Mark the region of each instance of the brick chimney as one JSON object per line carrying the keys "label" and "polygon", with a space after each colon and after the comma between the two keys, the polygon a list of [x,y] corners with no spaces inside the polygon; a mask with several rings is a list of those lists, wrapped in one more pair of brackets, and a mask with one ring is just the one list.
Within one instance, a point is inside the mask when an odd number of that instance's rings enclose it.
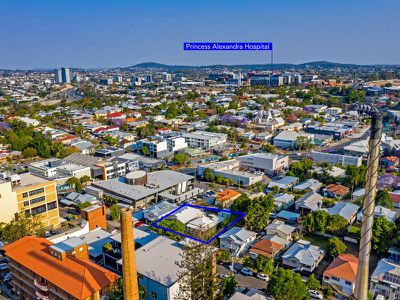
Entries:
{"label": "brick chimney", "polygon": [[138,280],[137,275],[135,254],[134,241],[132,221],[132,208],[122,208],[120,212],[121,233],[122,253],[122,261],[123,279],[124,299],[129,300],[139,300],[139,295]]}

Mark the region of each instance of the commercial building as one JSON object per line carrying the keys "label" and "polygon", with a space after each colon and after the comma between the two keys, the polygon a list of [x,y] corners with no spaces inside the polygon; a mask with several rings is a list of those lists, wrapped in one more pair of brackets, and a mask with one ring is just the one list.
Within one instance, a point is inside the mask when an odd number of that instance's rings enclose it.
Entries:
{"label": "commercial building", "polygon": [[194,148],[201,148],[207,150],[215,146],[224,144],[227,140],[227,134],[221,133],[215,133],[203,131],[194,131],[196,132],[184,133],[183,135],[189,147]]}
{"label": "commercial building", "polygon": [[136,208],[145,207],[147,203],[153,202],[157,202],[161,193],[166,193],[174,195],[180,195],[192,189],[195,177],[178,172],[167,170],[162,170],[148,173],[141,171],[130,172],[124,179],[122,178],[94,182],[92,186],[104,191],[104,194],[115,198]]}
{"label": "commercial building", "polygon": [[0,183],[0,205],[1,209],[0,214],[0,223],[7,223],[13,219],[16,213],[18,213],[19,209],[18,208],[18,204],[15,191],[13,191],[11,182],[5,180],[1,180]]}
{"label": "commercial building", "polygon": [[287,156],[278,155],[266,153],[258,153],[254,154],[246,155],[237,157],[236,160],[240,161],[241,166],[244,170],[253,171],[260,171],[268,175],[275,175],[280,173],[285,170],[289,168],[289,157]]}
{"label": "commercial building", "polygon": [[45,239],[31,236],[27,236],[4,247],[5,254],[10,261],[9,266],[12,279],[11,284],[14,288],[17,294],[19,299],[68,299],[99,300],[109,292],[113,290],[118,279],[118,275],[99,266],[89,260],[88,248],[86,242],[79,238],[74,238],[55,244]]}
{"label": "commercial building", "polygon": [[229,178],[230,179],[241,186],[247,186],[255,184],[255,183],[263,180],[262,175],[248,172],[244,171],[240,171],[240,167],[241,161],[234,159],[226,161],[211,163],[209,164],[199,165],[197,169],[197,175],[202,178],[206,169],[210,169],[215,176],[219,174],[225,178]]}
{"label": "commercial building", "polygon": [[298,138],[300,137],[304,137],[310,140],[311,143],[314,143],[314,135],[312,134],[293,132],[295,131],[281,131],[277,136],[273,138],[273,142],[274,146],[284,149],[295,149],[297,145]]}
{"label": "commercial building", "polygon": [[338,154],[328,153],[315,151],[311,151],[311,152],[310,156],[313,161],[317,163],[324,163],[322,162],[328,163],[333,165],[337,165],[339,164],[343,166],[352,165],[357,166],[357,167],[362,165],[362,156],[354,156]]}

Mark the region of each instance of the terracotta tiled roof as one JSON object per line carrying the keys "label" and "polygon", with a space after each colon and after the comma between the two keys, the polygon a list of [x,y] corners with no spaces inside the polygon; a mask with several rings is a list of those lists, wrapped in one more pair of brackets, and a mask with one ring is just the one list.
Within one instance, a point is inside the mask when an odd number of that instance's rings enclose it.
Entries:
{"label": "terracotta tiled roof", "polygon": [[250,250],[250,252],[256,253],[264,256],[271,257],[273,256],[282,249],[283,245],[277,243],[270,240],[264,239],[261,240],[255,244],[254,244]]}
{"label": "terracotta tiled roof", "polygon": [[326,270],[324,271],[323,276],[332,276],[346,280],[352,282],[356,281],[358,266],[358,258],[350,254],[341,254],[336,257],[334,261],[330,264]]}
{"label": "terracotta tiled roof", "polygon": [[392,199],[395,203],[400,203],[400,194],[389,192],[389,194]]}
{"label": "terracotta tiled roof", "polygon": [[87,260],[69,256],[62,261],[49,254],[49,248],[53,243],[43,238],[40,238],[28,236],[21,239],[4,247],[7,256],[58,287],[74,297],[78,299],[86,299],[96,292],[108,286],[118,279],[118,275],[99,266]]}
{"label": "terracotta tiled roof", "polygon": [[240,195],[241,193],[238,192],[234,190],[228,189],[226,189],[222,191],[217,193],[216,196],[217,200],[221,202],[227,201],[235,197]]}
{"label": "terracotta tiled roof", "polygon": [[327,186],[327,190],[328,190],[332,193],[338,195],[343,196],[349,193],[349,188],[348,188],[345,186],[338,184],[331,184]]}

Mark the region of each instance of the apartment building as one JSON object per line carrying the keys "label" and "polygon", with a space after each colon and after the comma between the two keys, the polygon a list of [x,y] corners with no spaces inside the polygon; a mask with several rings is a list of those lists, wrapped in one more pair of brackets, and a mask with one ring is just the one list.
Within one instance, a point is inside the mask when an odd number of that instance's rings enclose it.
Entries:
{"label": "apartment building", "polygon": [[227,135],[223,133],[215,133],[203,131],[194,131],[196,132],[192,132],[183,134],[183,136],[185,139],[187,143],[190,148],[201,148],[206,150],[210,150],[212,147],[223,144],[227,141]]}
{"label": "apartment building", "polygon": [[45,227],[59,227],[59,211],[57,199],[56,182],[51,180],[44,179],[29,173],[26,173],[18,175],[3,175],[0,181],[0,201],[1,207],[0,218],[0,222],[8,222],[12,220],[15,214],[23,212],[32,215],[39,215]]}
{"label": "apartment building", "polygon": [[289,168],[289,156],[283,156],[266,153],[257,153],[255,154],[246,155],[235,158],[241,163],[241,168],[250,171],[260,171],[268,175],[275,175]]}
{"label": "apartment building", "polygon": [[118,275],[89,261],[88,246],[84,239],[76,238],[71,238],[60,243],[54,244],[46,239],[36,237],[28,236],[4,247],[5,254],[10,261],[9,266],[12,279],[11,284],[14,288],[19,299],[40,299],[44,300],[55,299],[66,299],[99,300],[113,290],[119,277]]}
{"label": "apartment building", "polygon": [[328,153],[316,151],[312,151],[310,155],[310,156],[314,162],[319,163],[325,162],[330,164],[335,165],[339,164],[343,166],[352,165],[357,166],[357,167],[362,165],[362,156],[354,156],[338,154]]}
{"label": "apartment building", "polygon": [[48,180],[29,173],[20,174],[20,181],[12,185],[12,189],[15,193],[18,207],[18,212],[24,212],[31,215],[39,215],[43,223],[47,227],[58,227],[60,222],[59,219],[59,211],[56,187],[56,182],[52,180]]}

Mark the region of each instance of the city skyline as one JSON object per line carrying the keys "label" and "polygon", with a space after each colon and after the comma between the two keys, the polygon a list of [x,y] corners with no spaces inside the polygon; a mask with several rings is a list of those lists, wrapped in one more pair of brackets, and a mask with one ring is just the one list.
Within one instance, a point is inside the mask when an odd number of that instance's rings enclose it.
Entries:
{"label": "city skyline", "polygon": [[[124,67],[151,61],[171,65],[258,64],[269,63],[269,54],[264,52],[205,52],[189,53],[182,50],[183,42],[272,42],[274,46],[274,60],[278,63],[304,63],[314,61],[326,61],[366,65],[379,64],[400,64],[400,59],[397,52],[400,42],[393,39],[400,22],[396,16],[400,3],[390,0],[377,2],[371,1],[326,1],[322,3],[312,0],[305,3],[254,1],[249,2],[237,1],[207,1],[182,3],[178,1],[149,1],[145,3],[134,1],[118,1],[111,3],[107,1],[64,2],[18,0],[10,2],[0,1],[5,25],[0,28],[0,37],[3,42],[0,52],[0,69],[29,69],[68,66],[74,68],[101,68]],[[374,19],[370,18],[374,10]]]}

